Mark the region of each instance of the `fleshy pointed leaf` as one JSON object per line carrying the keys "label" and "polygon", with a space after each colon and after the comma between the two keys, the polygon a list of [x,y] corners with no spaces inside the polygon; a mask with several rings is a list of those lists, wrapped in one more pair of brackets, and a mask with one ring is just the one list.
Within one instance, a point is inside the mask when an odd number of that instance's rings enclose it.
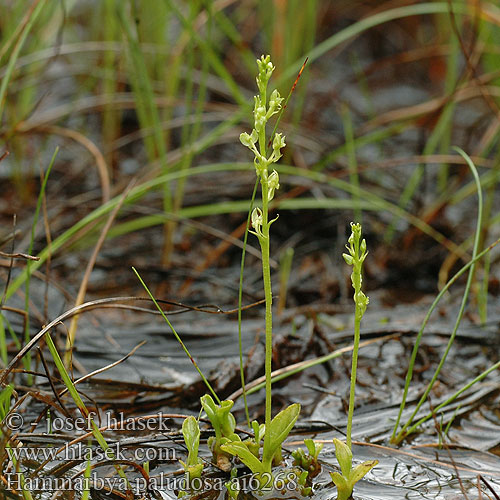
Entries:
{"label": "fleshy pointed leaf", "polygon": [[300,413],[300,404],[295,403],[278,413],[272,420],[269,427],[270,439],[270,449],[268,450],[264,449],[263,456],[263,463],[270,462],[275,454],[276,451],[287,437],[294,425]]}
{"label": "fleshy pointed leaf", "polygon": [[248,449],[246,445],[241,442],[232,442],[221,446],[222,451],[238,457],[253,473],[260,473],[265,472],[262,464],[259,459],[254,456]]}
{"label": "fleshy pointed leaf", "polygon": [[189,415],[184,421],[182,427],[182,432],[186,446],[188,449],[189,454],[188,465],[192,465],[197,463],[199,443],[200,437],[200,432],[198,423],[195,417]]}
{"label": "fleshy pointed leaf", "polygon": [[350,449],[347,444],[343,442],[336,438],[334,438],[333,441],[335,445],[335,451],[336,457],[339,463],[342,473],[344,477],[348,478],[352,468],[352,453]]}
{"label": "fleshy pointed leaf", "polygon": [[361,479],[372,469],[378,464],[378,460],[371,461],[362,462],[364,463],[358,465],[350,472],[349,476],[349,480],[352,486]]}
{"label": "fleshy pointed leaf", "polygon": [[337,500],[348,500],[352,493],[352,488],[347,481],[339,472],[334,472],[329,474],[337,488]]}
{"label": "fleshy pointed leaf", "polygon": [[213,426],[215,421],[218,421],[217,412],[217,406],[210,395],[206,394],[200,398],[201,403],[203,408],[212,424]]}
{"label": "fleshy pointed leaf", "polygon": [[314,456],[315,452],[315,444],[313,440],[311,439],[304,439],[304,443],[308,450],[308,451],[311,456]]}
{"label": "fleshy pointed leaf", "polygon": [[[223,416],[226,417],[222,419],[222,427],[223,435],[231,438],[235,436],[234,431],[236,427],[236,421],[234,415],[229,412]],[[231,407],[233,406],[232,404]]]}

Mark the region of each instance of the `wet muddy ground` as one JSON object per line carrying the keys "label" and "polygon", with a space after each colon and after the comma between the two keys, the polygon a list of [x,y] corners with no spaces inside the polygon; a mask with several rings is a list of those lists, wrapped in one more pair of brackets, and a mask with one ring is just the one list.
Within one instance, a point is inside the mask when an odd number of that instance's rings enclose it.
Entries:
{"label": "wet muddy ground", "polygon": [[[436,98],[442,94],[446,48],[437,42],[422,53],[412,37],[418,25],[397,26],[399,35],[387,41],[381,31],[351,40],[311,65],[300,123],[296,128],[286,115],[283,124],[290,145],[282,163],[322,172],[337,182],[350,179],[341,106],[350,108],[357,137],[399,126],[399,131],[355,148],[362,187],[395,205],[416,167],[425,166],[421,184],[407,209],[444,237],[440,243],[384,209],[363,206],[363,231],[370,249],[363,282],[371,303],[363,320],[353,432],[355,461],[378,459],[379,463],[355,488],[355,500],[420,499],[446,500],[500,498],[500,372],[495,370],[438,413],[398,447],[389,442],[398,413],[411,352],[426,313],[435,296],[451,243],[460,244],[474,233],[477,202],[473,194],[454,200],[454,194],[468,190],[469,174],[463,162],[450,159],[449,150],[433,156],[422,153],[445,103]],[[237,307],[242,230],[255,177],[251,164],[246,170],[194,175],[187,180],[182,206],[188,210],[177,221],[171,266],[162,266],[163,219],[133,230],[126,224],[163,214],[161,194],[156,190],[123,207],[90,275],[85,301],[105,301],[80,314],[73,358],[74,379],[93,374],[77,384],[85,401],[104,429],[105,436],[137,484],[137,498],[176,498],[186,452],[180,429],[185,415],[198,415],[206,387],[162,318],[152,308],[130,267],[137,268],[158,299],[164,299],[168,317],[220,397],[234,399],[239,432],[246,432],[239,366]],[[272,231],[272,269],[275,300],[273,369],[285,375],[293,368],[339,351],[339,355],[274,383],[273,391],[274,414],[292,402],[302,404],[300,419],[285,445],[286,466],[293,467],[290,453],[308,437],[325,444],[320,457],[321,469],[313,481],[313,499],[335,499],[335,488],[328,473],[338,469],[332,438],[345,435],[353,329],[353,306],[349,272],[341,257],[353,214],[350,191],[294,173],[280,177],[284,202]],[[54,240],[102,204],[103,186],[95,172],[95,161],[79,145],[43,131],[52,124],[83,130],[83,134],[101,146],[102,110],[87,76],[99,61],[99,47],[66,43],[48,55],[47,70],[36,73],[39,102],[17,129],[25,142],[14,143],[10,157],[1,161],[0,222],[8,229],[17,213],[16,249],[28,249],[39,181],[38,165],[47,166],[56,144],[62,146],[47,187],[45,220]],[[15,418],[3,433],[30,453],[20,457],[37,499],[78,498],[63,485],[55,493],[34,481],[82,477],[87,447],[99,453],[70,397],[55,398],[54,394],[64,389],[41,338],[42,354],[33,349],[33,379],[19,360],[11,376],[16,392]],[[491,258],[487,322],[480,323],[477,280],[448,359],[429,398],[416,417],[422,417],[499,360],[500,319],[497,255]],[[72,308],[101,226],[71,239],[31,278],[30,325],[32,337],[51,321]],[[102,148],[111,158],[112,196],[120,196],[133,176],[140,182],[158,175],[158,167],[147,162],[132,93],[125,82],[114,102],[123,108],[119,136]],[[243,286],[243,360],[249,389],[264,375],[264,325],[259,245],[250,236]],[[458,312],[465,280],[459,280],[436,309],[423,335],[403,420],[410,415],[443,355]],[[471,99],[458,96],[449,141],[474,154],[482,173],[493,171],[494,160],[476,150],[487,130],[491,111],[475,87]],[[193,166],[251,161],[236,138],[249,124],[242,122],[193,159]],[[219,80],[210,80],[202,133],[209,135],[218,124],[237,110]],[[114,469],[105,456],[97,457],[91,499],[128,499],[123,488],[113,487]],[[295,249],[284,309],[278,311],[280,255],[289,247]],[[250,417],[263,421],[264,393],[262,388],[248,396]],[[286,488],[263,495],[241,494],[240,498],[302,498],[298,489]],[[183,153],[179,125],[172,125],[170,161],[177,162]],[[439,165],[451,162],[448,190],[436,192]],[[253,78],[237,72],[237,80],[250,103],[255,90]],[[15,332],[22,337],[24,322],[18,309],[4,312]],[[40,223],[35,233],[33,255],[47,247],[46,229]],[[199,207],[239,202],[238,208],[204,215]],[[51,335],[64,350],[69,321],[55,327]],[[212,485],[192,498],[224,498],[224,489]],[[206,441],[212,431],[202,417],[202,459],[211,460]],[[15,499],[7,480],[16,480],[12,464],[2,477],[3,494]],[[25,309],[22,287],[6,303],[11,308]],[[448,269],[448,278],[469,259],[467,247]],[[208,464],[207,477],[215,484],[228,478]],[[2,258],[1,279],[8,282],[10,261]],[[10,282],[19,276],[26,264],[16,260]],[[6,345],[11,360],[21,347],[11,340]],[[174,120],[184,117],[183,101],[174,105]],[[498,236],[498,224],[490,223],[488,242]],[[491,214],[499,211],[499,196],[492,196]],[[144,482],[146,460],[149,464],[150,490]],[[393,224],[395,237],[388,243],[387,228]],[[234,71],[235,62],[229,54],[224,62]],[[355,58],[364,72],[352,71]],[[48,383],[43,360],[53,375]],[[341,29],[344,21],[335,19],[334,29]],[[334,210],[328,203],[334,199],[341,205]],[[1,137],[12,132],[6,124]]]}
{"label": "wet muddy ground", "polygon": [[[380,464],[356,487],[356,499],[419,498],[447,499],[458,498],[478,498],[478,483],[484,491],[485,482],[496,492],[500,486],[500,455],[499,374],[495,372],[469,390],[424,425],[421,432],[399,447],[390,446],[389,440],[399,407],[407,365],[416,335],[433,297],[423,294],[414,303],[387,306],[387,290],[373,290],[370,294],[371,304],[363,322],[359,363],[357,396],[353,430],[355,460],[378,459]],[[89,311],[82,316],[74,355],[75,367],[90,374],[127,356],[140,342],[145,341],[130,357],[79,385],[91,408],[99,414],[102,426],[119,426],[136,417],[148,417],[161,424],[151,430],[106,431],[105,435],[124,457],[132,457],[138,451],[151,457],[150,476],[155,479],[163,499],[174,493],[173,482],[179,470],[178,460],[185,456],[180,429],[183,415],[198,415],[200,397],[207,391],[194,368],[162,319],[153,313],[113,308]],[[315,498],[331,499],[335,492],[328,473],[337,467],[332,440],[345,432],[350,366],[350,349],[345,354],[276,383],[273,393],[275,412],[296,401],[302,404],[301,418],[284,446],[288,451],[300,445],[305,436],[326,444],[320,456],[323,471],[313,480]],[[170,319],[220,397],[236,397],[235,414],[243,429],[245,420],[241,395],[236,315],[205,306],[203,311],[186,310],[179,306],[171,306]],[[286,369],[291,365],[322,356],[352,344],[352,308],[350,300],[336,304],[316,304],[288,309],[275,319],[274,370]],[[438,383],[417,418],[425,415],[466,383],[498,360],[500,311],[492,302],[487,325],[479,326],[473,312],[463,322]],[[59,457],[42,466],[43,473],[57,477],[77,472],[83,460],[68,460],[65,444],[83,434],[81,430],[69,427],[53,407],[47,416],[46,402],[53,401],[50,387],[42,377],[36,377],[36,393],[18,407],[24,421],[18,439],[28,448],[61,447]],[[447,297],[426,328],[404,417],[409,415],[443,354],[457,310],[457,295]],[[260,305],[244,311],[243,338],[247,383],[262,377],[264,369],[263,321]],[[248,396],[251,418],[263,419],[264,394],[263,390]],[[52,290],[51,304],[58,303],[58,310],[50,311],[54,316],[65,310],[65,299]],[[126,306],[147,307],[143,302],[121,300]],[[76,418],[77,413],[66,400],[68,411]],[[52,435],[46,434],[52,412]],[[217,469],[212,469],[213,481],[217,482]],[[202,456],[209,460],[208,449],[203,449]],[[207,426],[202,436],[206,438],[210,432]],[[35,459],[31,467],[41,466]]]}

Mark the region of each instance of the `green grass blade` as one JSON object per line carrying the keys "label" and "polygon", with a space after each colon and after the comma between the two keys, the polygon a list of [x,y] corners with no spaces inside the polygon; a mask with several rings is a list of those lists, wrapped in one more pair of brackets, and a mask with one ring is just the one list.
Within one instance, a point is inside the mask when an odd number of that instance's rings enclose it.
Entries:
{"label": "green grass blade", "polygon": [[203,57],[206,57],[214,71],[217,73],[227,86],[236,102],[240,105],[247,111],[250,106],[234,79],[207,41],[198,34],[190,23],[183,15],[181,11],[173,0],[164,0],[170,9],[172,10],[183,26],[189,33],[203,52]]}
{"label": "green grass blade", "polygon": [[[87,423],[89,423],[92,429],[92,433],[103,450],[111,457],[113,457],[113,453],[92,417],[90,412],[86,407],[64,365],[55,345],[52,340],[50,334],[45,335],[45,340],[57,368],[65,385],[79,410]],[[128,487],[132,488],[120,464],[116,464],[114,467],[121,478],[125,480]]]}
{"label": "green grass blade", "polygon": [[[355,194],[362,200],[361,205],[362,210],[385,210],[402,218],[452,251],[457,252],[459,256],[464,256],[464,252],[440,233],[421,220],[371,192],[362,188],[357,189],[348,182],[315,171],[279,164],[276,168],[281,176],[287,175],[304,178],[316,182],[326,184],[350,194]],[[219,172],[254,171],[254,163],[216,163],[192,168],[187,172],[172,172],[157,177],[132,188],[123,205],[135,203],[151,190],[160,188],[166,182],[171,182],[183,176],[188,175],[194,176]],[[51,245],[52,255],[62,248],[74,235],[88,227],[111,211],[122,198],[118,196],[93,211],[53,241]],[[208,214],[229,213],[239,211],[247,213],[248,201],[242,202],[230,202],[205,206],[183,208],[178,215],[182,217],[197,217]],[[278,205],[280,209],[313,208],[352,209],[352,200],[326,199],[322,200],[306,199],[295,200],[283,200]],[[26,281],[26,269],[12,281],[6,294],[6,301]],[[49,249],[45,248],[38,254],[39,260],[31,264],[31,270],[37,269],[45,262],[49,255]]]}
{"label": "green grass blade", "polygon": [[453,284],[475,263],[477,262],[491,251],[496,245],[500,243],[500,239],[497,240],[471,260],[465,265],[449,280],[436,297],[430,307],[423,321],[420,329],[417,335],[414,347],[409,364],[409,370],[407,374],[404,391],[399,413],[395,425],[391,439],[392,441],[396,440],[397,429],[402,416],[402,413],[405,407],[408,391],[412,376],[414,364],[423,333],[428,322],[432,314],[440,301],[445,295]]}
{"label": "green grass blade", "polygon": [[431,418],[439,412],[443,408],[455,401],[461,394],[470,388],[477,383],[483,380],[486,376],[500,368],[500,362],[497,362],[489,368],[480,374],[448,398],[442,403],[435,408],[427,415],[419,420],[407,429],[408,434],[415,432],[418,428],[420,426]]}
{"label": "green grass blade", "polygon": [[[438,14],[448,14],[449,10],[449,2],[427,2],[395,8],[380,12],[356,22],[320,43],[306,54],[311,63],[331,50],[348,40],[372,28],[391,21],[408,17],[423,15]],[[303,58],[298,59],[283,72],[278,79],[277,87],[298,72],[302,64]],[[455,1],[453,4],[455,13],[468,13],[467,5]]]}
{"label": "green grass blade", "polygon": [[13,49],[8,61],[5,74],[0,84],[0,122],[1,124],[3,112],[5,105],[5,99],[7,91],[7,88],[12,77],[13,72],[21,50],[31,29],[32,29],[33,25],[47,3],[47,0],[38,0],[29,19],[20,35],[20,36]]}
{"label": "green grass blade", "polygon": [[[456,334],[464,313],[474,274],[476,262],[475,260],[479,252],[479,247],[483,221],[482,220],[483,202],[481,185],[478,173],[476,168],[469,156],[458,147],[453,148],[466,160],[475,180],[478,197],[478,213],[475,239],[472,258],[472,263],[470,267],[466,284],[459,312],[451,335],[444,353],[432,378],[408,420],[395,437],[393,436],[393,440],[400,441],[405,436],[405,432],[412,423],[421,406],[425,403],[430,392],[439,375],[454,341]],[[407,394],[412,375],[418,347],[416,342],[410,361],[404,394]],[[406,397],[404,397],[401,405],[398,419],[395,428],[396,429],[406,402]]]}
{"label": "green grass blade", "polygon": [[243,242],[243,246],[241,260],[238,293],[238,343],[240,366],[240,377],[243,394],[245,413],[248,427],[251,428],[250,418],[249,414],[245,384],[242,337],[242,305],[243,283],[246,249],[251,216],[259,183],[259,179],[257,178],[255,183],[249,208]]}
{"label": "green grass blade", "polygon": [[[358,167],[356,155],[356,150],[354,140],[354,136],[352,120],[349,108],[343,102],[341,115],[343,123],[344,133],[347,150],[350,183],[359,191],[360,184],[358,172]],[[353,195],[353,200],[355,203],[354,216],[355,222],[362,223],[362,212],[358,206],[360,197]]]}
{"label": "green grass blade", "polygon": [[190,360],[199,374],[201,378],[209,390],[212,394],[219,405],[221,404],[221,402],[214,390],[202,372],[197,363],[190,353],[168,318],[141,277],[136,269],[132,267],[133,272],[134,272],[149,296],[167,324],[170,328],[175,337]]}
{"label": "green grass blade", "polygon": [[[56,147],[46,173],[44,177],[38,198],[32,225],[31,230],[31,238],[27,254],[32,255],[35,237],[35,232],[45,191],[50,174],[60,147]],[[25,298],[25,306],[26,316],[24,338],[25,343],[29,342],[30,336],[29,304],[30,292],[30,285],[32,261],[27,259],[26,266],[26,275]],[[28,368],[30,367],[31,357],[31,353],[27,353],[26,360]],[[29,376],[29,380],[31,381],[31,376]],[[6,298],[8,293],[7,291]]]}

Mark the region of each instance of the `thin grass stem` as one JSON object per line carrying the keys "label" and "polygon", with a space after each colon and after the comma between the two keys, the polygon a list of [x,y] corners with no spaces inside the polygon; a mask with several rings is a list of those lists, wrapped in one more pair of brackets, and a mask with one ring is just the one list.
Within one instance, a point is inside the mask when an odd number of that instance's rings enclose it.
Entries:
{"label": "thin grass stem", "polygon": [[205,384],[220,406],[221,402],[219,398],[199,367],[196,361],[190,353],[163,310],[160,306],[136,269],[133,266],[132,269],[135,274],[146,291],[152,301],[170,328],[175,337],[188,357],[199,374],[202,380]]}
{"label": "thin grass stem", "polygon": [[243,246],[241,260],[238,293],[238,342],[240,366],[240,373],[241,387],[243,395],[246,419],[247,419],[247,424],[249,428],[251,427],[245,382],[243,355],[242,332],[242,305],[243,283],[246,249],[250,224],[250,220],[259,183],[259,179],[257,178],[255,183],[249,208],[243,242]]}
{"label": "thin grass stem", "polygon": [[1,124],[3,112],[5,105],[5,99],[9,83],[12,77],[13,72],[21,50],[25,42],[27,37],[40,13],[41,13],[47,2],[47,0],[35,0],[33,10],[10,55],[7,65],[5,75],[2,79],[0,85],[0,122]]}
{"label": "thin grass stem", "polygon": [[[63,362],[51,337],[50,334],[45,336],[45,340],[56,366],[67,389],[85,420],[92,427],[92,433],[103,450],[113,459],[114,454],[102,434],[89,411],[86,407],[65,367]],[[129,488],[132,488],[124,471],[120,464],[115,464],[114,466],[118,474],[126,483]]]}
{"label": "thin grass stem", "polygon": [[393,433],[393,441],[399,442],[405,437],[405,432],[410,426],[417,413],[426,400],[439,375],[456,336],[458,328],[463,316],[473,278],[479,247],[482,224],[483,200],[480,179],[476,168],[469,156],[458,147],[453,148],[465,159],[473,175],[476,185],[478,197],[478,213],[475,240],[472,258],[472,263],[469,267],[469,272],[459,312],[451,335],[444,353],[432,378],[408,420],[396,436],[395,434],[404,408],[406,403],[406,398],[411,380],[412,376],[422,330],[417,338],[411,357],[402,401],[397,421]]}
{"label": "thin grass stem", "polygon": [[[38,222],[40,211],[48,180],[57,155],[60,147],[56,147],[43,180],[38,198],[32,225],[30,243],[28,249],[28,254],[31,255],[33,251],[36,227]],[[30,339],[30,319],[29,317],[30,285],[32,261],[27,259],[26,266],[25,300],[26,321],[25,324],[24,339],[25,343],[28,343]],[[27,369],[30,369],[31,363],[31,353],[28,353],[26,357],[26,365]],[[32,379],[30,374],[28,378],[30,384]]]}

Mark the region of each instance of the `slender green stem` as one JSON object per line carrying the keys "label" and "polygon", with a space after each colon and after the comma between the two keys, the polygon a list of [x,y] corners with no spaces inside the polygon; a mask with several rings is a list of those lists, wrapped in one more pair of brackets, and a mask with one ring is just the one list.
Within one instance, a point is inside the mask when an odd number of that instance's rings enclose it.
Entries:
{"label": "slender green stem", "polygon": [[352,425],[354,408],[355,398],[355,391],[357,372],[358,355],[360,339],[360,329],[361,317],[359,305],[356,302],[355,309],[354,343],[353,345],[352,362],[351,370],[350,391],[348,414],[348,419],[346,433],[346,443],[350,450],[352,446]]}
{"label": "slender green stem", "polygon": [[[272,369],[272,290],[271,285],[270,262],[269,228],[268,217],[267,182],[262,181],[263,197],[263,223],[262,227],[263,235],[261,239],[262,263],[263,278],[264,286],[266,307],[265,320],[265,365],[266,387],[266,397],[265,420],[266,429],[270,429],[270,425],[272,414],[271,379]],[[266,443],[270,443],[270,433],[266,432],[264,440],[264,447],[267,448]]]}
{"label": "slender green stem", "polygon": [[[268,171],[266,166],[262,171],[260,179],[262,190],[262,237],[259,238],[262,256],[262,269],[266,309],[265,314],[265,374],[266,382],[265,415],[265,423],[266,429],[270,429],[270,425],[272,417],[272,397],[271,390],[272,362],[272,291],[270,265],[270,238],[268,208],[269,210],[268,187]],[[265,130],[264,128],[259,136],[259,143],[261,154],[265,156],[266,143]],[[269,448],[271,439],[270,432],[266,432],[264,438],[264,450]],[[265,95],[264,93],[263,102],[265,103]]]}

